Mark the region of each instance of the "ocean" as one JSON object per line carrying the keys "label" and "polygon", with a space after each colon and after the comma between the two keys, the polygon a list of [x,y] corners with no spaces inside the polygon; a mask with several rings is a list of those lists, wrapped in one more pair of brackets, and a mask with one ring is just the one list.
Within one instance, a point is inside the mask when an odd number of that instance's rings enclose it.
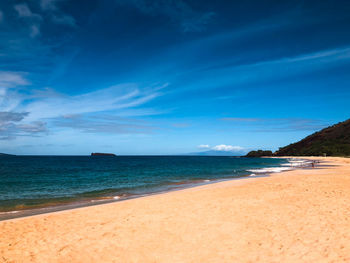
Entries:
{"label": "ocean", "polygon": [[288,160],[272,158],[255,158],[192,156],[119,156],[115,157],[103,156],[0,156],[0,219],[35,213],[39,213],[54,209],[63,209],[67,207],[87,205],[131,198],[203,184],[224,180],[282,171],[288,164]]}

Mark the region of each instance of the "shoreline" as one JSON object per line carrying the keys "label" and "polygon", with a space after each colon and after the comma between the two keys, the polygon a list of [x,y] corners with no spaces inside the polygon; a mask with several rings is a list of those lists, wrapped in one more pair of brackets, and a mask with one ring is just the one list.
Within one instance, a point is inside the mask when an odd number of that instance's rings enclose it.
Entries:
{"label": "shoreline", "polygon": [[[203,182],[191,183],[185,184],[181,187],[175,187],[167,190],[163,190],[136,195],[131,195],[124,198],[118,199],[120,198],[114,199],[113,197],[98,199],[93,199],[81,201],[73,202],[67,204],[59,205],[48,206],[40,208],[28,209],[0,212],[0,222],[3,221],[23,218],[35,216],[66,211],[82,208],[102,205],[126,201],[140,198],[144,198],[149,196],[160,195],[180,191],[198,187],[213,184],[229,181],[243,180],[244,179],[263,177],[270,176],[268,175],[262,175],[254,176],[246,175],[233,178],[220,179],[212,180],[203,180]],[[15,215],[12,218],[11,215]]]}
{"label": "shoreline", "polygon": [[[222,178],[207,180],[197,180],[180,182],[179,184],[173,184],[179,186],[166,185],[168,189],[160,189],[157,191],[146,192],[142,194],[132,194],[124,196],[116,195],[118,196],[97,196],[90,199],[73,201],[65,203],[52,205],[44,205],[41,207],[37,207],[19,210],[6,211],[0,212],[0,222],[2,221],[51,213],[52,213],[81,208],[126,201],[139,198],[143,198],[149,196],[171,193],[171,192],[184,190],[202,186],[224,182],[263,177],[271,176],[275,174],[281,173],[297,169],[305,169],[305,166],[293,166],[291,165],[289,170],[281,170],[277,172],[273,172],[269,171],[255,174],[255,173],[247,169],[248,174],[239,176],[227,178]],[[310,160],[306,158],[280,157],[273,157],[271,158],[284,159],[298,159],[307,161]],[[274,168],[285,168],[282,165]],[[256,170],[265,169],[269,169],[267,168],[259,168]]]}
{"label": "shoreline", "polygon": [[13,219],[0,222],[0,253],[4,262],[122,262],[346,262],[350,260],[350,236],[345,229],[350,229],[350,203],[350,158],[308,158],[325,161],[326,166],[319,169],[301,169],[278,173],[268,177],[245,180],[234,180],[211,184],[119,202]]}

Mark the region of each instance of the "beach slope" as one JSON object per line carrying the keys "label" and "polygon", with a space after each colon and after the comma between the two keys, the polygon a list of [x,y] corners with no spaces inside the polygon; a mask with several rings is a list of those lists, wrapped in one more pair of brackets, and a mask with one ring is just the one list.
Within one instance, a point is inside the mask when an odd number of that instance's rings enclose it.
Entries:
{"label": "beach slope", "polygon": [[326,166],[321,168],[290,171],[263,178],[250,178],[217,183],[178,191],[119,202],[9,220],[0,222],[0,262],[234,262],[350,262],[350,159],[340,158],[317,158],[325,162]]}

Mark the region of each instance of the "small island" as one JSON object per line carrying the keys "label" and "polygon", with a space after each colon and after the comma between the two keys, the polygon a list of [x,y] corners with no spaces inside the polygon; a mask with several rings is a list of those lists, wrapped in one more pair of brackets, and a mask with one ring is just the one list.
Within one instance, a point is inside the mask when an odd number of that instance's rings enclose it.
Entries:
{"label": "small island", "polygon": [[116,155],[112,153],[91,153],[91,156],[109,156],[116,157]]}

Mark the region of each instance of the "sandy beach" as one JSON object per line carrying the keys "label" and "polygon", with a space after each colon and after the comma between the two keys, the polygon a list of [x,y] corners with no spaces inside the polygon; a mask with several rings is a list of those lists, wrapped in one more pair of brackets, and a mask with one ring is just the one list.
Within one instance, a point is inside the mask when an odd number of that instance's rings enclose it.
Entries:
{"label": "sandy beach", "polygon": [[325,163],[325,167],[313,169],[300,169],[281,173],[268,177],[243,179],[223,182],[172,192],[119,202],[9,220],[0,222],[0,262],[350,262],[350,159],[342,158],[320,158],[314,158]]}

